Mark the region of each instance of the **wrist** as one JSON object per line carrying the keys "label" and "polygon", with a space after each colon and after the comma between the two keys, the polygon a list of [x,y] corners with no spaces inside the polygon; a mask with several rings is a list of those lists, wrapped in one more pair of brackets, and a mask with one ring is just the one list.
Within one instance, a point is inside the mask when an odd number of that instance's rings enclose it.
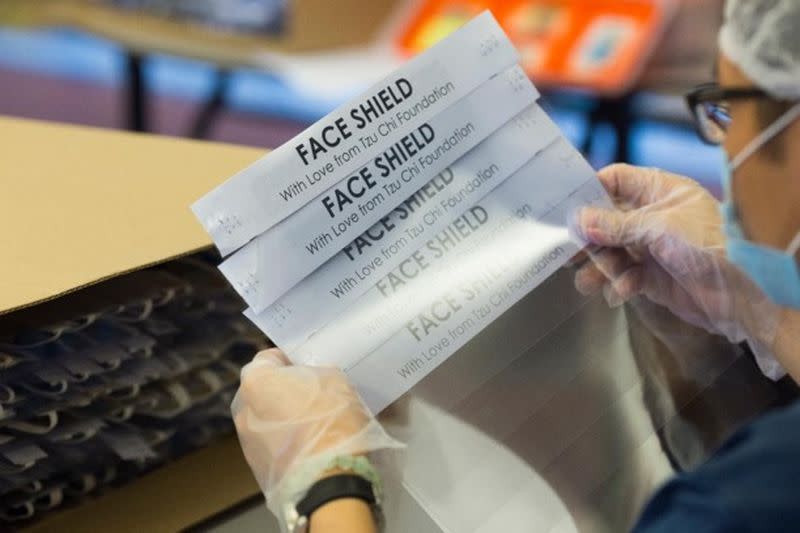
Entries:
{"label": "wrist", "polygon": [[774,350],[779,332],[785,319],[784,310],[777,306],[763,295],[743,301],[737,301],[735,305],[740,309],[735,314],[739,319],[740,326],[748,341],[751,345],[756,344],[769,351]]}
{"label": "wrist", "polygon": [[[346,455],[328,456],[310,459],[298,467],[285,479],[270,507],[283,522],[289,532],[306,531],[311,517],[319,510],[341,500],[360,499],[368,509],[373,522],[377,524],[382,524],[382,483],[377,471],[365,455]],[[360,506],[352,502],[344,507],[353,510]],[[327,510],[324,515],[330,514]]]}
{"label": "wrist", "polygon": [[309,520],[309,531],[313,533],[320,533],[346,531],[353,533],[377,533],[379,525],[376,520],[372,509],[368,503],[360,499],[354,498],[342,498],[327,503],[318,508],[311,516]]}
{"label": "wrist", "polygon": [[359,476],[370,482],[378,493],[382,496],[382,482],[379,474],[377,470],[372,464],[367,455],[363,454],[355,455],[343,455],[337,456],[330,460],[327,467],[320,475],[320,479],[336,475],[345,474],[350,474]]}
{"label": "wrist", "polygon": [[309,519],[309,532],[314,533],[321,533],[346,531],[350,533],[377,533],[379,526],[371,506],[363,500],[356,498],[342,498],[327,503],[316,510]]}
{"label": "wrist", "polygon": [[772,350],[776,358],[783,366],[796,382],[800,383],[800,311],[784,309],[782,315],[772,346]]}

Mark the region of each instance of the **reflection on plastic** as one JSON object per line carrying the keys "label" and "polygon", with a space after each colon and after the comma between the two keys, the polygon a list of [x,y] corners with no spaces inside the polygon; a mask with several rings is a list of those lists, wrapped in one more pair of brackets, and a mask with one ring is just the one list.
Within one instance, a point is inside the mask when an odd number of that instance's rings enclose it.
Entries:
{"label": "reflection on plastic", "polygon": [[[760,375],[753,361],[723,340],[688,326],[661,310],[640,306],[609,310],[601,298],[585,299],[573,291],[571,272],[561,271],[462,348],[412,390],[406,417],[383,417],[390,432],[408,440],[402,484],[443,532],[527,530],[528,523],[537,523],[542,531],[616,532],[628,530],[652,492],[673,472],[673,465],[689,468],[710,454],[731,431],[777,400],[774,387]],[[393,515],[390,525],[402,530],[405,518]],[[742,389],[747,391],[747,402],[741,402]]]}

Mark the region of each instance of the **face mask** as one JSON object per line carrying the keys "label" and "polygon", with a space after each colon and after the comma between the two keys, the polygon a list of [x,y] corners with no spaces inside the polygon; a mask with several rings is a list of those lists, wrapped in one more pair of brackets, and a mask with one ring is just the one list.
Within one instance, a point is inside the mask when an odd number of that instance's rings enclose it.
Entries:
{"label": "face mask", "polygon": [[724,201],[721,208],[727,242],[727,251],[728,259],[748,275],[770,299],[781,306],[800,309],[800,269],[794,257],[800,247],[800,231],[785,252],[751,242],[745,237],[734,202],[732,186],[733,172],[750,156],[800,116],[800,104],[798,104],[756,138],[730,163],[725,155],[722,171],[722,177],[724,188]]}

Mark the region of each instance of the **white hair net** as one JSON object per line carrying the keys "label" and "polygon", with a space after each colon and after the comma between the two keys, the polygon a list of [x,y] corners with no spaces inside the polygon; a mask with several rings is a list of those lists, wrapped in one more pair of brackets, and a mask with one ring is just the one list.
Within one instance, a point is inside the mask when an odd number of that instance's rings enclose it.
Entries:
{"label": "white hair net", "polygon": [[719,36],[720,50],[750,78],[777,99],[794,100],[800,99],[800,13],[800,0],[727,0],[725,20]]}

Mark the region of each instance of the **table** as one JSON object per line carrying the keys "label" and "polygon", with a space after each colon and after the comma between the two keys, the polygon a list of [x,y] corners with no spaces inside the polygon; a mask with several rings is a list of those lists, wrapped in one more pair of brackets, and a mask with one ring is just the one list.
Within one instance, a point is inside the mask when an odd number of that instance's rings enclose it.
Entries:
{"label": "table", "polygon": [[334,3],[324,0],[299,0],[292,2],[285,32],[277,36],[238,34],[112,7],[96,0],[4,0],[0,5],[0,23],[28,27],[70,26],[110,39],[121,45],[126,53],[126,68],[129,87],[128,104],[128,124],[132,131],[147,131],[147,95],[142,68],[143,57],[150,54],[166,54],[212,63],[218,70],[214,85],[205,107],[198,115],[190,132],[191,137],[204,138],[218,111],[223,107],[230,70],[237,68],[263,69],[265,56],[279,54],[292,54],[365,44],[373,40],[396,5],[396,0],[371,0],[367,3],[356,0],[338,0]]}
{"label": "table", "polygon": [[[69,25],[110,39],[125,47],[128,84],[128,126],[135,131],[146,131],[148,100],[142,73],[143,57],[148,54],[163,53],[209,62],[217,66],[217,74],[205,104],[196,116],[187,134],[195,138],[205,138],[224,105],[232,68],[264,68],[264,57],[273,54],[292,54],[334,47],[345,47],[372,42],[392,13],[401,2],[397,0],[377,0],[365,3],[357,0],[345,0],[333,4],[324,0],[299,0],[293,3],[289,29],[283,37],[240,35],[129,12],[100,4],[95,0],[45,0],[34,2],[23,0],[6,0],[0,7],[0,20],[23,25]],[[588,102],[588,133],[581,147],[584,153],[591,153],[596,142],[592,132],[601,125],[609,125],[616,140],[612,160],[631,161],[632,129],[636,119],[653,117],[686,123],[689,116],[680,103],[671,102],[666,113],[653,109],[653,100],[642,95],[680,95],[692,86],[710,80],[716,49],[716,29],[721,22],[723,0],[678,0],[677,13],[635,87],[619,95],[597,97],[590,94],[580,97]],[[564,100],[558,88],[552,88],[547,95],[556,100]]]}

